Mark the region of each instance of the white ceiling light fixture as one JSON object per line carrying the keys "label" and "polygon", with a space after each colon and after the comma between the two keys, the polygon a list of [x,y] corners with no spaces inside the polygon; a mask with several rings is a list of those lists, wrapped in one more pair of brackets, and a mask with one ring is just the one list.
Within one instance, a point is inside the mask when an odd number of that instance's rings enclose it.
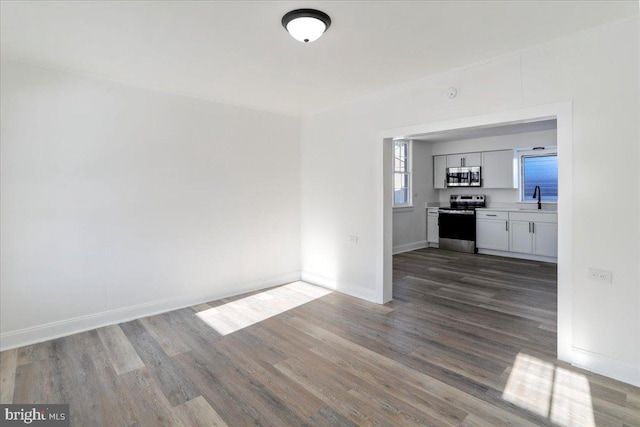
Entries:
{"label": "white ceiling light fixture", "polygon": [[294,39],[306,43],[317,40],[327,30],[331,24],[331,19],[326,13],[312,9],[298,9],[289,12],[282,17],[282,25]]}

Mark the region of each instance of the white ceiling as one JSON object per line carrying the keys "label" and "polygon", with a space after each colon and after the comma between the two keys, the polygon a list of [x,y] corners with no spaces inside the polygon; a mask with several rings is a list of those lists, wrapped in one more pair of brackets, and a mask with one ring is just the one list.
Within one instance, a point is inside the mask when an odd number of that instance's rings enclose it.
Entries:
{"label": "white ceiling", "polygon": [[[335,1],[140,1],[136,2],[120,1],[47,1],[17,2],[1,0],[1,56],[105,77],[133,85],[293,115],[305,115],[348,102],[376,91],[403,84],[434,74],[540,44],[583,29],[638,15],[638,1]],[[328,13],[334,21],[327,33],[317,41],[306,45],[292,39],[281,26],[280,19],[287,11],[311,6]]]}

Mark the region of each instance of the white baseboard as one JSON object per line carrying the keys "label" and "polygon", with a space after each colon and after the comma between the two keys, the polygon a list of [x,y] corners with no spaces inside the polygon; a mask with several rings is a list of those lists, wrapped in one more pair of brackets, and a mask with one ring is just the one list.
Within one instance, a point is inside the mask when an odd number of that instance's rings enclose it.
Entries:
{"label": "white baseboard", "polygon": [[93,314],[54,322],[0,334],[0,351],[6,350],[27,345],[50,340],[97,328],[129,321],[140,318],[174,310],[245,293],[299,280],[301,272],[297,271],[255,281],[231,285],[202,294],[180,296],[116,309]]}
{"label": "white baseboard", "polygon": [[302,271],[300,280],[319,286],[374,303],[380,303],[376,298],[376,294],[375,289],[368,289],[341,281],[317,274]]}
{"label": "white baseboard", "polygon": [[479,254],[493,255],[511,258],[531,260],[537,261],[548,262],[557,264],[557,258],[552,257],[542,256],[531,254],[526,254],[514,252],[496,250],[488,249],[478,249]]}
{"label": "white baseboard", "polygon": [[585,350],[573,347],[572,352],[572,365],[592,372],[624,382],[640,388],[640,366],[636,366],[602,355]]}
{"label": "white baseboard", "polygon": [[394,255],[397,254],[405,252],[412,251],[418,249],[425,248],[429,245],[428,244],[426,240],[420,240],[422,241],[413,242],[396,246],[394,246],[392,250]]}

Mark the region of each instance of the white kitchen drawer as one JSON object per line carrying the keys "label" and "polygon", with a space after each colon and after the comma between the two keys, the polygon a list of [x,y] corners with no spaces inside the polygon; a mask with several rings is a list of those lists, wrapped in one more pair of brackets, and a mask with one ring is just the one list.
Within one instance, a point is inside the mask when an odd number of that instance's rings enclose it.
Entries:
{"label": "white kitchen drawer", "polygon": [[511,211],[508,216],[510,221],[517,221],[538,222],[542,222],[557,223],[557,213],[547,213],[519,212],[515,212]]}
{"label": "white kitchen drawer", "polygon": [[480,210],[476,210],[476,218],[479,219],[487,219],[504,220],[508,220],[509,214],[507,211],[502,211]]}

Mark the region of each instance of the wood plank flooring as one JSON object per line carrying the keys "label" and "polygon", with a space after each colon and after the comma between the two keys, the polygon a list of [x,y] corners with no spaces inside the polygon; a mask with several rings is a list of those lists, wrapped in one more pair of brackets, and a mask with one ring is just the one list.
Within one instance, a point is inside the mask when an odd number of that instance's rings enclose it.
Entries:
{"label": "wood plank flooring", "polygon": [[223,336],[202,320],[209,311],[209,318],[236,314],[243,317],[242,304],[220,307],[250,294],[221,300],[0,353],[1,403],[70,403],[72,426],[371,426],[640,426],[640,389],[556,361],[556,265],[544,263],[426,249],[394,256],[394,301],[382,307],[334,292],[274,316],[267,296],[250,299],[251,318],[263,308],[271,317]]}

